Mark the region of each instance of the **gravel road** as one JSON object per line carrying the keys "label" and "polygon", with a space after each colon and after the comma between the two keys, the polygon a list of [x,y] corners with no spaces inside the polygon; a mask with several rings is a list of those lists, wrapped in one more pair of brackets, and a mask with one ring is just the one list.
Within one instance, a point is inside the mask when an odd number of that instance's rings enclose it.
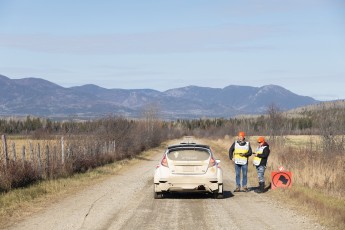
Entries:
{"label": "gravel road", "polygon": [[54,204],[40,212],[33,215],[23,221],[12,226],[8,229],[45,229],[156,229],[259,229],[323,229],[320,225],[292,210],[286,208],[271,198],[268,192],[264,194],[257,194],[252,191],[247,193],[231,193],[234,189],[234,174],[230,167],[230,163],[225,154],[216,157],[222,161],[225,195],[224,199],[214,199],[210,196],[199,194],[181,194],[171,195],[166,198],[157,200],[153,199],[153,173],[156,165],[163,153],[163,149],[158,149],[149,156],[143,157],[136,163],[124,167],[116,175],[101,183],[79,192]]}

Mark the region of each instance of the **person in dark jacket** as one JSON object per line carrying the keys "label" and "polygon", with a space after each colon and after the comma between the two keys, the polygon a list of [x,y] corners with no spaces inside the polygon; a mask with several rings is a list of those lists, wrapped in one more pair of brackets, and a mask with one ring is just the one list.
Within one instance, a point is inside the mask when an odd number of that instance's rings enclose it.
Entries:
{"label": "person in dark jacket", "polygon": [[256,193],[263,193],[265,188],[265,182],[264,175],[267,163],[267,160],[270,153],[269,145],[266,142],[264,137],[260,136],[257,140],[257,141],[259,145],[254,154],[253,152],[254,160],[253,158],[253,163],[256,167],[257,172],[259,181],[259,185],[258,189],[255,190]]}
{"label": "person in dark jacket", "polygon": [[[229,156],[230,160],[234,161],[236,177],[236,188],[233,192],[238,192],[243,191],[246,192],[248,191],[247,184],[248,161],[248,157],[252,155],[252,150],[249,142],[245,141],[245,133],[243,132],[239,132],[238,136],[238,140],[233,143],[229,150]],[[241,178],[240,176],[242,170],[242,190],[241,189]]]}

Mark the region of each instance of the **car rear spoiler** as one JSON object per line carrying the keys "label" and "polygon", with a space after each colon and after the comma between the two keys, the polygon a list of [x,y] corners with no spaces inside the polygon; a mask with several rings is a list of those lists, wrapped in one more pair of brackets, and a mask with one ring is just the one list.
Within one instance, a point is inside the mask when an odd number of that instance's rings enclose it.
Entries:
{"label": "car rear spoiler", "polygon": [[210,150],[210,147],[207,145],[198,144],[194,143],[180,143],[182,144],[168,146],[169,151],[170,149],[179,148],[205,148]]}

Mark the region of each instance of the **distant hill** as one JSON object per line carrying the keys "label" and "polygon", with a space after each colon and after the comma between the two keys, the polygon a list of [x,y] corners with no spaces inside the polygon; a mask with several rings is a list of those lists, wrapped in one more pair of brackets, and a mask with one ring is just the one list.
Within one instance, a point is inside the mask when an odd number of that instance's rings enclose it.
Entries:
{"label": "distant hill", "polygon": [[87,85],[66,88],[40,78],[33,78],[13,79],[0,75],[0,115],[8,116],[13,115],[24,115],[44,116],[53,118],[74,116],[82,118],[97,117],[108,115],[119,115],[131,117],[140,117],[143,110],[148,107],[153,106],[159,109],[161,117],[167,119],[213,117],[230,117],[241,114],[260,114],[266,111],[268,105],[273,103],[283,111],[307,105],[312,105],[320,102],[310,97],[297,95],[282,87],[275,85],[268,85],[260,87],[254,87],[230,85],[224,88],[217,88],[190,86],[172,89],[162,92],[150,89],[108,89],[89,84]]}
{"label": "distant hill", "polygon": [[296,108],[283,112],[286,114],[290,116],[301,116],[301,114],[305,114],[316,113],[323,110],[336,109],[340,110],[345,109],[345,101],[344,99],[340,99],[340,100],[329,101],[321,102],[316,104],[308,105],[301,107]]}

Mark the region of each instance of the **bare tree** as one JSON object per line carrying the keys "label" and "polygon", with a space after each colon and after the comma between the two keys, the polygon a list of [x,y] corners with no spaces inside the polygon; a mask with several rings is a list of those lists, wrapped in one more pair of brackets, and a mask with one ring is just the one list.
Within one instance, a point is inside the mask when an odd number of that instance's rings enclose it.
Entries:
{"label": "bare tree", "polygon": [[283,118],[282,114],[279,108],[276,104],[273,103],[269,105],[267,109],[268,121],[268,125],[270,137],[274,140],[276,136],[279,135],[282,128]]}
{"label": "bare tree", "polygon": [[159,142],[160,138],[159,125],[159,116],[160,110],[158,104],[148,104],[143,110],[142,112],[145,124],[145,128],[146,138],[145,142],[149,145],[155,145],[155,143]]}

